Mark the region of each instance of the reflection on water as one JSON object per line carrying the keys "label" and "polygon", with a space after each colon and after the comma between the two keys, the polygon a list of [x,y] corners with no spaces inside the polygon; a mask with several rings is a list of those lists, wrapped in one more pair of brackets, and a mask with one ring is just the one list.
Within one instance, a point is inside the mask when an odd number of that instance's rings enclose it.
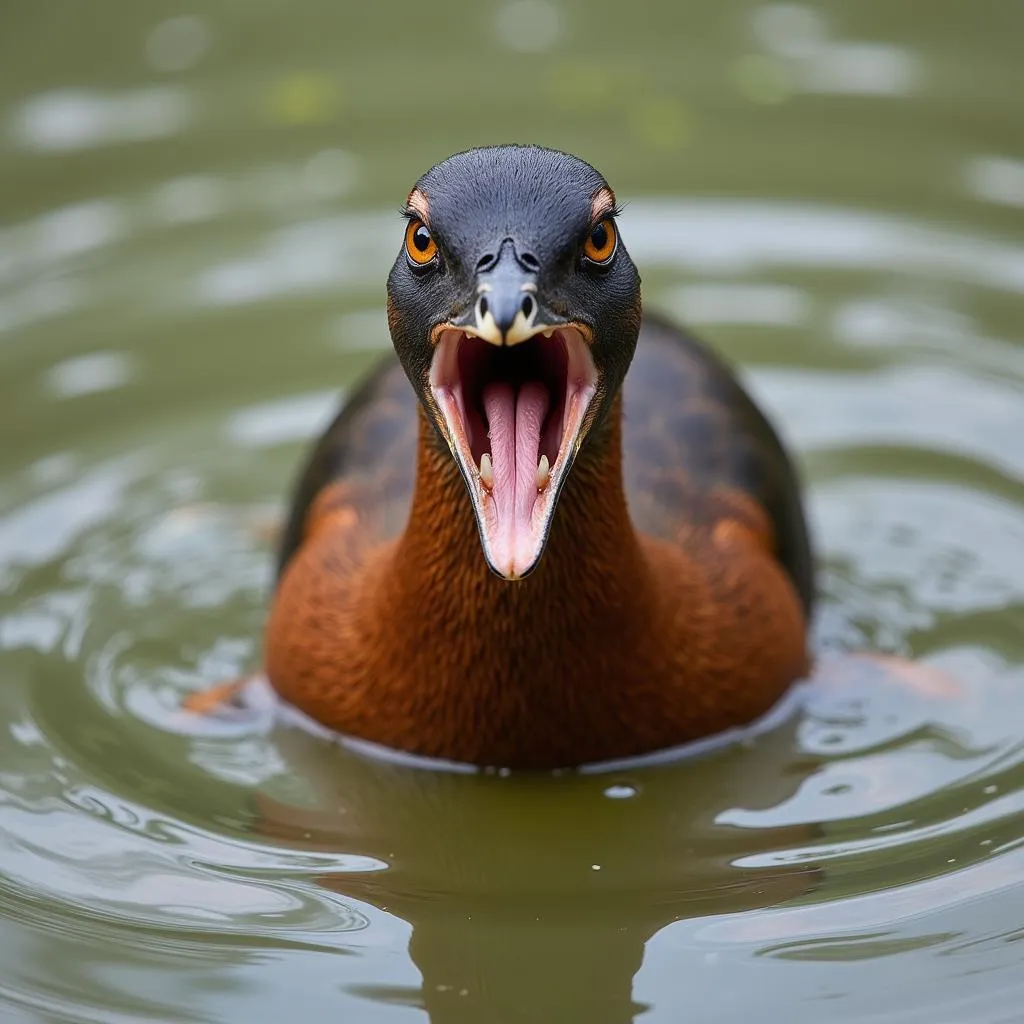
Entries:
{"label": "reflection on water", "polygon": [[[29,1020],[279,1020],[300,1006],[309,1019],[489,1021],[747,1020],[1011,1020],[1020,1006],[1021,813],[1024,808],[1024,482],[1021,325],[1024,308],[1019,12],[936,0],[926,22],[911,10],[752,2],[616,5],[524,0],[361,11],[311,1],[287,10],[200,5],[160,15],[124,2],[44,20],[24,5],[7,13],[0,49],[0,597],[0,1017]],[[256,686],[249,714],[231,722],[199,721],[176,710],[182,694],[254,667],[272,567],[268,531],[304,444],[330,416],[342,390],[388,348],[382,282],[398,242],[396,208],[415,176],[450,150],[508,137],[574,149],[604,169],[627,205],[622,232],[644,276],[646,301],[695,324],[732,358],[801,454],[823,563],[816,643],[825,652],[865,646],[912,654],[937,671],[894,682],[852,661],[830,681],[803,686],[761,729],[689,755],[552,778],[429,770],[339,744],[273,711]]]}

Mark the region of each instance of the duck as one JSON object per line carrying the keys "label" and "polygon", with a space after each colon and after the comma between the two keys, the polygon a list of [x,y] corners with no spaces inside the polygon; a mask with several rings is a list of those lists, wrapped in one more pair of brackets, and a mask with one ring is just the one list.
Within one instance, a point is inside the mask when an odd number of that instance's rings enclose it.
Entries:
{"label": "duck", "polygon": [[551,770],[644,755],[748,724],[771,709],[809,669],[808,630],[814,603],[814,562],[798,470],[778,432],[726,362],[688,331],[642,308],[640,273],[629,254],[614,191],[594,166],[569,153],[532,145],[501,145],[458,152],[432,167],[412,186],[396,229],[397,254],[387,279],[387,320],[394,351],[367,375],[313,446],[301,467],[281,537],[264,644],[265,675],[278,697],[333,732],[408,754],[478,766]]}

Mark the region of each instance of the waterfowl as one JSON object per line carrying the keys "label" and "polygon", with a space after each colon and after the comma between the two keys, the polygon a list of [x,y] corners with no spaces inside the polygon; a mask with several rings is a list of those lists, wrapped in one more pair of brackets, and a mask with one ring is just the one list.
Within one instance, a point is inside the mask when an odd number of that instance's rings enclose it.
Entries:
{"label": "waterfowl", "polygon": [[797,473],[778,435],[725,364],[691,335],[641,311],[641,280],[618,227],[615,193],[596,169],[572,155],[532,146],[499,146],[456,154],[429,170],[409,193],[387,286],[387,316],[395,353],[361,385],[315,445],[298,481],[283,538],[265,640],[266,676],[280,696],[332,730],[411,753],[483,765],[550,768],[638,755],[746,723],[763,713],[808,670],[807,625],[813,602],[813,565]]}

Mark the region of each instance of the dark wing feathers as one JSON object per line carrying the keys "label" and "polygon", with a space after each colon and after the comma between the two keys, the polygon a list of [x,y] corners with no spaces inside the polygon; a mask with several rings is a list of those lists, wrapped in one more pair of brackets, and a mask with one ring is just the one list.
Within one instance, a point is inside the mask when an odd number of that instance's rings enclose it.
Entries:
{"label": "dark wing feathers", "polygon": [[298,479],[278,553],[277,580],[302,541],[307,516],[314,501],[326,486],[344,479],[349,500],[372,527],[378,541],[395,536],[404,528],[413,491],[418,430],[416,397],[397,359],[390,355],[359,386],[316,443]]}
{"label": "dark wing feathers", "polygon": [[799,480],[794,466],[775,431],[725,363],[693,337],[657,317],[645,316],[637,351],[624,385],[624,474],[631,511],[640,530],[670,539],[681,523],[699,515],[708,502],[701,499],[712,491],[736,491],[755,499],[766,510],[774,530],[778,558],[791,577],[808,613],[813,605],[814,569]]}

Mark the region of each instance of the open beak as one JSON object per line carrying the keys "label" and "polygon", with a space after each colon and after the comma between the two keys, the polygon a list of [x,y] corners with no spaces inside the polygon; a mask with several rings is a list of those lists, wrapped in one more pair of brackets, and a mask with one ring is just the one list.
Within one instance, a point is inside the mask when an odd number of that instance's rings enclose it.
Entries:
{"label": "open beak", "polygon": [[444,324],[435,330],[429,384],[443,432],[467,484],[487,562],[494,572],[509,580],[521,579],[535,567],[544,549],[558,495],[583,440],[586,416],[597,390],[598,376],[590,351],[590,332],[580,324],[536,322],[541,312],[534,283],[524,275],[504,273],[479,284],[475,308],[463,323]]}

